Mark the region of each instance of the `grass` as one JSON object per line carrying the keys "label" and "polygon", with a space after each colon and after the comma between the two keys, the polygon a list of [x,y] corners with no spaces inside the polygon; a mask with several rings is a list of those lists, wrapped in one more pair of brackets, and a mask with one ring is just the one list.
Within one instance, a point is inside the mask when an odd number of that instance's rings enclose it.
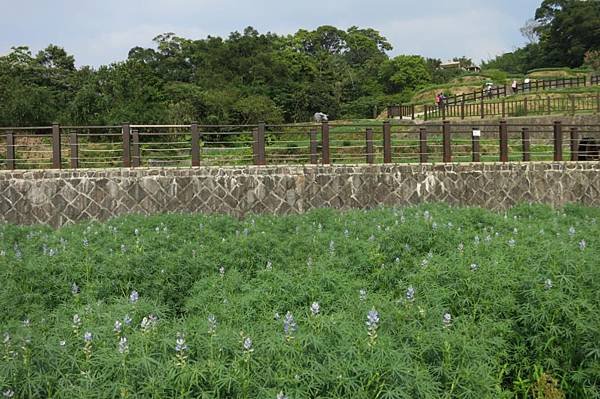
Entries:
{"label": "grass", "polygon": [[[425,398],[600,397],[600,272],[599,209],[571,206],[556,211],[542,206],[520,206],[503,215],[480,209],[429,205],[409,208],[343,212],[324,209],[297,216],[253,216],[240,220],[224,216],[189,215],[129,216],[102,223],[89,223],[61,228],[1,226],[0,274],[2,278],[0,330],[4,335],[0,367],[0,386],[5,396],[69,398],[139,397],[274,398],[280,393],[287,398]],[[310,310],[315,302],[320,305],[318,315]],[[213,314],[217,328],[208,319]]]}

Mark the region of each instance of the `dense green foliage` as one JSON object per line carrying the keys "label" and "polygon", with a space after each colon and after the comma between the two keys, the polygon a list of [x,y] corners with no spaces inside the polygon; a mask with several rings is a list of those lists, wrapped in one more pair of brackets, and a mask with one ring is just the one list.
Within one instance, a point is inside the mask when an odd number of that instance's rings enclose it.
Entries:
{"label": "dense green foliage", "polygon": [[432,82],[448,82],[457,72],[445,72],[439,68],[440,60],[425,60],[419,56],[400,56],[390,59],[386,52],[393,49],[389,41],[374,29],[353,27],[344,31],[331,26],[322,26],[313,31],[301,30],[293,35],[281,36],[271,33],[261,34],[249,26],[243,33],[233,32],[226,38],[212,37],[193,41],[167,33],[155,38],[156,49],[136,47],[130,50],[127,60],[94,68],[86,67],[76,68],[74,58],[63,49],[53,45],[33,56],[27,47],[14,48],[11,53],[0,58],[0,126],[46,125],[54,121],[66,124],[117,124],[127,121],[139,123],[188,123],[194,120],[204,124],[255,123],[262,120],[269,123],[308,121],[316,111],[326,112],[334,119],[371,117],[386,105],[410,100],[411,93],[417,86]]}
{"label": "dense green foliage", "polygon": [[[301,216],[260,216],[239,220],[223,216],[134,216],[62,228],[1,226],[0,273],[4,286],[0,292],[0,333],[4,334],[0,367],[0,390],[15,397],[91,398],[106,397],[223,397],[275,398],[280,391],[289,398],[434,398],[571,397],[600,398],[600,286],[598,209],[571,207],[558,211],[538,206],[520,206],[503,215],[479,209],[455,209],[444,206],[422,206],[413,208],[342,212],[321,209]],[[208,321],[213,314],[217,326]]]}
{"label": "dense green foliage", "polygon": [[515,51],[497,57],[484,65],[485,67],[501,69],[511,73],[524,73],[531,69],[545,67],[578,67],[583,65],[586,52],[600,49],[600,1],[564,0],[543,0],[540,6],[536,11],[534,20],[523,28],[522,32],[533,41],[529,44]]}

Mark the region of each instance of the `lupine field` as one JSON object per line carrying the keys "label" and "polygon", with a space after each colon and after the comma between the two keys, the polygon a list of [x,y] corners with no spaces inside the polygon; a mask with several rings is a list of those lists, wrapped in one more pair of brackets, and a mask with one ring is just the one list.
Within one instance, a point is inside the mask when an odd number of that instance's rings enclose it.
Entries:
{"label": "lupine field", "polygon": [[251,216],[241,220],[224,216],[191,215],[133,216],[61,228],[0,226],[0,335],[0,392],[3,398],[381,398],[600,398],[600,209],[571,206],[557,210],[541,206],[519,206],[504,214],[478,209],[431,205],[343,212],[324,209],[293,217]]}

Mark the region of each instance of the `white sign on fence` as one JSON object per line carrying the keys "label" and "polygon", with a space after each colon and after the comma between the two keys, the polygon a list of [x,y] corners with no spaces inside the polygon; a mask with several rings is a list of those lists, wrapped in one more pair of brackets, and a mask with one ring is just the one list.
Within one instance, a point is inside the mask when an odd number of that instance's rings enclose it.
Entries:
{"label": "white sign on fence", "polygon": [[481,135],[481,131],[477,129],[473,129],[472,134],[473,137],[480,137]]}

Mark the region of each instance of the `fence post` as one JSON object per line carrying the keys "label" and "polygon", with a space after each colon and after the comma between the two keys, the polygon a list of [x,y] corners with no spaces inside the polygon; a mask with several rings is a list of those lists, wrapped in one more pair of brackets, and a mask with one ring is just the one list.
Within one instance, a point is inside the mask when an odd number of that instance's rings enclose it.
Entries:
{"label": "fence post", "polygon": [[524,116],[527,116],[528,112],[528,100],[526,96],[523,101],[524,101],[523,107],[524,109]]}
{"label": "fence post", "polygon": [[131,131],[132,146],[131,151],[131,161],[132,167],[139,167],[140,165],[140,149],[139,132],[136,128]]}
{"label": "fence post", "polygon": [[554,124],[554,161],[562,161],[562,126],[560,121],[555,121]]}
{"label": "fence post", "polygon": [[61,169],[61,144],[60,125],[56,122],[52,124],[52,167],[55,169]]}
{"label": "fence post", "polygon": [[508,135],[507,122],[503,119],[500,123],[499,127],[500,145],[500,162],[504,162],[504,163],[508,162]]}
{"label": "fence post", "polygon": [[325,164],[330,164],[330,158],[329,135],[329,125],[327,121],[323,121],[321,127],[322,149],[322,163]]}
{"label": "fence post", "polygon": [[481,132],[478,127],[473,127],[472,130],[472,161],[475,162],[480,162],[480,138]]}
{"label": "fence post", "polygon": [[443,121],[442,129],[443,135],[443,160],[446,164],[452,162],[451,144],[451,140],[450,121]]}
{"label": "fence post", "polygon": [[257,134],[256,136],[257,140],[256,147],[256,165],[266,165],[265,150],[265,122],[259,122],[257,130]]}
{"label": "fence post", "polygon": [[600,93],[599,91],[596,95],[597,106],[597,110],[596,110],[600,115]]}
{"label": "fence post", "polygon": [[522,145],[523,161],[530,161],[530,139],[529,128],[523,126],[522,131]]}
{"label": "fence post", "polygon": [[[428,119],[428,105],[424,105],[424,121],[427,121]],[[599,111],[600,109],[600,105],[599,106]],[[598,103],[600,104],[600,102]]]}
{"label": "fence post", "polygon": [[501,106],[501,110],[502,118],[505,118],[506,117],[505,106],[505,98],[503,98],[502,101]]}
{"label": "fence post", "polygon": [[78,168],[78,138],[77,131],[72,131],[69,136],[70,152],[70,166],[73,170]]}
{"label": "fence post", "polygon": [[384,163],[391,163],[392,161],[392,157],[391,134],[391,126],[389,121],[384,121],[383,126],[383,134],[384,156]]}
{"label": "fence post", "polygon": [[191,148],[192,166],[195,167],[200,166],[200,137],[198,129],[198,125],[197,122],[192,122],[190,126],[191,134]]}
{"label": "fence post", "polygon": [[415,118],[415,106],[413,103],[411,106],[411,119],[414,120]]}
{"label": "fence post", "polygon": [[446,118],[446,104],[443,104],[439,107],[441,108],[441,112],[442,120],[445,120]]}
{"label": "fence post", "polygon": [[256,166],[258,164],[258,160],[257,156],[258,152],[258,129],[253,127],[252,132],[252,137],[253,137],[252,141],[252,145],[253,161]]}
{"label": "fence post", "polygon": [[15,139],[13,131],[6,131],[6,147],[7,145],[6,161],[7,169],[11,170],[15,169],[16,162],[15,155]]}
{"label": "fence post", "polygon": [[461,114],[461,119],[464,119],[465,117],[465,106],[464,95],[463,93],[463,98],[461,102],[461,108],[460,110]]}
{"label": "fence post", "polygon": [[310,160],[311,164],[317,164],[318,162],[317,147],[317,129],[315,128],[311,128],[310,131]]}
{"label": "fence post", "polygon": [[483,120],[484,117],[484,100],[482,96],[480,107],[480,115]]}
{"label": "fence post", "polygon": [[374,161],[373,146],[373,132],[372,128],[368,128],[367,127],[365,136],[366,142],[366,162],[371,165]]}
{"label": "fence post", "polygon": [[571,105],[571,112],[572,116],[574,116],[576,111],[575,102],[575,97],[574,95],[570,95]]}
{"label": "fence post", "polygon": [[123,167],[131,167],[130,150],[130,127],[129,123],[122,123],[122,129],[123,163]]}
{"label": "fence post", "polygon": [[577,127],[571,127],[570,132],[570,143],[571,161],[578,161],[578,131]]}
{"label": "fence post", "polygon": [[427,142],[427,131],[425,127],[421,127],[420,129],[419,127],[419,147],[420,163],[427,163],[428,159]]}

